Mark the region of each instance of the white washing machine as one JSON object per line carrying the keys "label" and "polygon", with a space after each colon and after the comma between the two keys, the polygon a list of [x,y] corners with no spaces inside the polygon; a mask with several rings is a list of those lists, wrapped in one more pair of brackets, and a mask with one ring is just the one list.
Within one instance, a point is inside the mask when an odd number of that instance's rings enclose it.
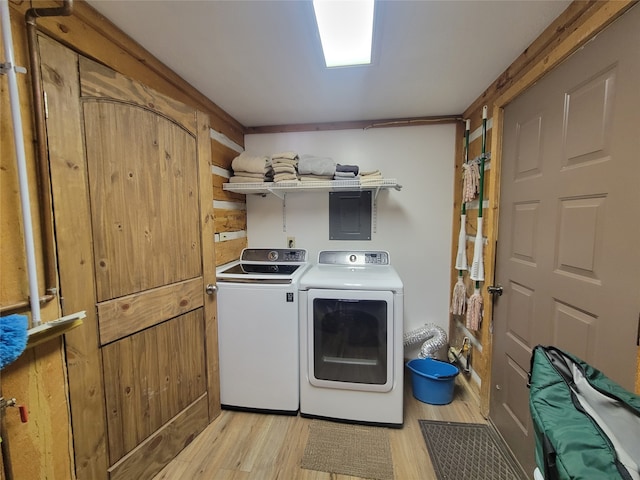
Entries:
{"label": "white washing machine", "polygon": [[300,412],[302,416],[332,419],[350,422],[399,427],[403,426],[403,284],[395,269],[390,265],[388,251],[321,251],[318,257],[318,264],[309,268],[300,280]]}
{"label": "white washing machine", "polygon": [[217,268],[217,284],[218,334],[221,405],[226,408],[288,414],[297,414],[299,406],[299,333],[298,329],[299,293],[298,282],[307,267],[307,251],[302,249],[244,249],[240,260]]}

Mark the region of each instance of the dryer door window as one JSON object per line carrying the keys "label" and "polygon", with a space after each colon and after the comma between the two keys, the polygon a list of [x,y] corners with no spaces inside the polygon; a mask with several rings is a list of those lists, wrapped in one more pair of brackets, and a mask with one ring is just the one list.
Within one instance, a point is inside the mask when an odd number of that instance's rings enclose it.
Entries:
{"label": "dryer door window", "polygon": [[329,291],[319,291],[308,305],[311,310],[309,330],[309,359],[311,383],[317,386],[364,390],[389,391],[392,385],[392,373],[393,297],[390,292]]}

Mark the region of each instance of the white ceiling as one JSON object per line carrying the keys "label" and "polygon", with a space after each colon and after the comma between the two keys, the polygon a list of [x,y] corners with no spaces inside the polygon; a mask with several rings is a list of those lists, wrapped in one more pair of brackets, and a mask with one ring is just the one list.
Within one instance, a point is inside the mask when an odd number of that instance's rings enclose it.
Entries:
{"label": "white ceiling", "polygon": [[88,0],[90,4],[188,82],[245,126],[255,126],[432,116],[462,113],[571,2],[567,0],[536,1],[390,0],[377,2],[373,66],[325,69],[310,0],[275,1],[271,0]]}

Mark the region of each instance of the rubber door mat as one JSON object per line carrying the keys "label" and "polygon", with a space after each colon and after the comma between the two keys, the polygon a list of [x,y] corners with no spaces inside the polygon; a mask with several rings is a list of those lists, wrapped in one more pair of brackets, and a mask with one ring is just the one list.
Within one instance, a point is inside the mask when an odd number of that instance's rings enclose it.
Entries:
{"label": "rubber door mat", "polygon": [[424,420],[419,420],[422,433],[438,480],[527,480],[526,476],[519,465],[513,458],[502,440],[490,425],[484,424],[447,422]]}
{"label": "rubber door mat", "polygon": [[370,479],[383,480],[394,480],[393,467],[388,433],[385,428],[356,425],[315,420],[310,423],[309,436],[301,463],[301,468],[313,470],[341,474]]}

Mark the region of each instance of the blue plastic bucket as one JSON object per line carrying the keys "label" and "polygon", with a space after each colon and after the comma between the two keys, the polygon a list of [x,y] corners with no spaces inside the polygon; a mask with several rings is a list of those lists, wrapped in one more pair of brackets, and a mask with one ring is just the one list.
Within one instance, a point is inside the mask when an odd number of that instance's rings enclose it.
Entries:
{"label": "blue plastic bucket", "polygon": [[425,403],[437,405],[442,405],[450,403],[453,399],[453,395],[455,383],[455,377],[459,374],[459,369],[454,365],[441,361],[430,358],[426,358],[422,359],[418,358],[407,362],[407,366],[412,373],[412,385],[414,397]]}

